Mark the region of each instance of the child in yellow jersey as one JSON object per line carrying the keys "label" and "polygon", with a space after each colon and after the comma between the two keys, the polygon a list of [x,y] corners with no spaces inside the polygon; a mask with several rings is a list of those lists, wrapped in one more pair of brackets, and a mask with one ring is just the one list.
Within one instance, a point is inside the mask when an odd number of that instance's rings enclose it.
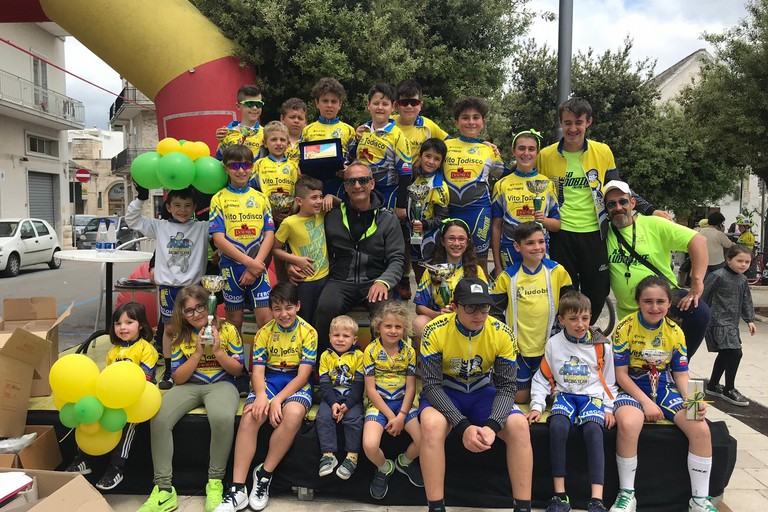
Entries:
{"label": "child in yellow jersey", "polygon": [[358,324],[350,317],[342,314],[331,321],[329,337],[331,346],[321,355],[319,365],[319,377],[322,400],[315,420],[322,456],[320,461],[319,476],[326,476],[333,472],[338,463],[334,453],[338,448],[337,425],[343,423],[346,455],[336,472],[337,476],[344,480],[348,480],[356,468],[360,449],[363,424],[363,399],[364,378],[363,353],[356,344],[357,340]]}
{"label": "child in yellow jersey", "polygon": [[278,211],[274,206],[273,194],[294,197],[295,185],[299,175],[297,164],[286,156],[285,152],[288,146],[289,140],[288,128],[282,123],[278,121],[273,121],[264,126],[264,143],[269,154],[265,157],[259,159],[255,162],[249,183],[252,188],[263,193],[270,202],[276,228],[289,213]]}
{"label": "child in yellow jersey", "polygon": [[420,115],[424,103],[422,99],[422,90],[420,85],[416,80],[406,79],[399,83],[396,90],[396,106],[398,114],[393,117],[397,125],[409,141],[411,148],[412,163],[415,168],[421,153],[421,146],[428,139],[433,138],[444,140],[448,138],[448,133],[446,132],[430,119]]}
{"label": "child in yellow jersey", "polygon": [[217,128],[216,137],[219,142],[216,154],[217,159],[222,160],[224,148],[230,145],[237,144],[248,146],[256,158],[260,155],[263,144],[263,132],[260,123],[260,118],[264,105],[261,89],[255,85],[244,85],[238,90],[236,108],[240,113],[242,121],[233,121],[225,127]]}
{"label": "child in yellow jersey", "polygon": [[[106,362],[107,366],[117,361],[129,361],[139,366],[145,374],[147,380],[153,380],[158,356],[157,351],[149,340],[153,340],[153,332],[147,320],[144,306],[135,302],[128,302],[115,310],[112,316],[112,322],[109,333],[110,341],[114,345],[107,355]],[[124,470],[134,436],[136,423],[126,423],[119,443],[112,451],[109,465],[106,472],[96,484],[97,489],[108,490],[115,488],[124,478]],[[65,471],[90,474],[92,470],[87,459],[78,448],[78,454]]]}
{"label": "child in yellow jersey", "polygon": [[569,275],[561,265],[546,258],[546,244],[543,228],[537,222],[526,222],[519,225],[515,232],[515,249],[521,253],[523,261],[511,265],[505,269],[493,283],[490,292],[494,300],[494,316],[504,321],[513,329],[519,348],[516,379],[517,389],[515,398],[517,403],[528,403],[530,396],[531,379],[540,365],[547,341],[556,325],[556,315],[562,294],[572,289],[572,283]]}
{"label": "child in yellow jersey", "polygon": [[[410,321],[410,312],[405,302],[392,302],[384,303],[370,325],[381,335],[370,343],[364,352],[365,388],[370,404],[366,412],[363,433],[363,449],[369,460],[377,467],[370,486],[371,497],[382,500],[388,491],[388,482],[395,469],[406,475],[413,486],[424,487],[418,460],[420,436],[417,408],[413,405],[416,392],[416,353],[408,342],[407,331]],[[381,439],[385,431],[393,437],[401,434],[404,429],[409,434],[412,440],[405,452],[399,455],[394,462],[386,457],[380,447]]]}
{"label": "child in yellow jersey", "polygon": [[163,394],[163,399],[159,412],[151,421],[151,442],[155,486],[149,498],[138,511],[175,510],[178,503],[176,491],[172,486],[173,454],[174,449],[173,430],[176,423],[194,408],[205,406],[207,418],[211,428],[205,510],[211,512],[222,502],[223,487],[222,480],[225,473],[233,441],[233,425],[240,402],[238,391],[233,380],[243,372],[243,348],[239,333],[232,324],[215,319],[213,327],[213,343],[209,344],[200,339],[199,334],[208,323],[207,299],[210,293],[198,285],[184,287],[176,297],[171,325],[175,334],[172,369],[175,386]]}
{"label": "child in yellow jersey", "polygon": [[[312,387],[308,384],[316,360],[317,342],[317,333],[313,327],[298,316],[300,308],[296,287],[288,283],[278,283],[270,293],[269,303],[274,319],[260,329],[254,342],[252,383],[254,391],[247,397],[236,438],[232,485],[224,496],[219,512],[244,509],[248,504],[255,510],[263,510],[267,505],[272,474],[291,446],[306,414],[312,404]],[[269,441],[269,448],[264,462],[256,467],[253,473],[253,489],[249,496],[245,484],[256,450],[259,430],[266,421],[275,429]]]}
{"label": "child in yellow jersey", "polygon": [[[307,142],[329,139],[339,139],[345,155],[349,140],[354,137],[355,131],[353,127],[339,120],[339,113],[346,98],[346,91],[340,82],[334,78],[323,77],[312,87],[312,95],[319,113],[318,120],[307,125],[302,132],[302,141]],[[338,178],[324,181],[324,193],[340,196],[343,173],[341,168],[337,174]]]}
{"label": "child in yellow jersey", "polygon": [[687,462],[692,496],[689,502],[689,512],[717,512],[708,497],[710,474],[712,463],[712,447],[710,429],[704,419],[707,408],[706,403],[699,402],[697,419],[687,419],[684,403],[688,390],[688,361],[685,337],[680,327],[666,316],[672,303],[672,293],[666,277],[653,275],[640,280],[634,296],[640,310],[627,316],[618,323],[613,335],[613,343],[616,381],[621,390],[614,402],[614,414],[618,429],[616,441],[616,458],[619,481],[619,492],[611,512],[636,511],[634,480],[637,468],[638,440],[645,421],[654,422],[666,419],[674,422],[688,438],[689,449]]}
{"label": "child in yellow jersey", "polygon": [[738,244],[748,247],[750,250],[754,250],[755,242],[755,237],[751,230],[753,223],[751,219],[747,217],[741,216],[737,220],[737,228],[740,234],[737,240]]}
{"label": "child in yellow jersey", "polygon": [[299,151],[299,143],[301,140],[302,132],[306,125],[307,117],[307,106],[305,102],[298,98],[290,98],[281,105],[280,112],[280,121],[288,128],[289,136],[289,142],[284,154],[298,166],[300,154]]}
{"label": "child in yellow jersey", "polygon": [[[323,184],[320,180],[307,176],[302,176],[298,181],[296,187],[296,203],[299,208],[298,213],[287,217],[279,227],[275,236],[276,242],[272,252],[276,258],[294,265],[302,272],[305,278],[298,286],[298,292],[304,316],[313,320],[319,296],[326,283],[329,272],[328,250],[326,243],[324,219],[324,199],[322,193]],[[283,247],[287,242],[291,252],[286,251]]]}
{"label": "child in yellow jersey", "polygon": [[268,303],[270,284],[266,266],[274,241],[274,226],[271,209],[267,197],[249,186],[253,159],[251,151],[244,145],[233,145],[226,148],[223,155],[225,168],[229,177],[229,184],[212,198],[209,225],[214,244],[221,253],[220,267],[221,273],[227,280],[223,293],[227,319],[240,330],[242,325],[244,304],[247,296],[254,309],[254,315],[259,326],[266,324],[271,318]]}

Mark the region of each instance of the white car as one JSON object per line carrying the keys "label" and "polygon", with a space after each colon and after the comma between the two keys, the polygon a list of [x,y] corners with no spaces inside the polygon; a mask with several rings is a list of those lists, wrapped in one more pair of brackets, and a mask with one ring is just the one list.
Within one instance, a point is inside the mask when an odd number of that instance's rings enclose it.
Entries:
{"label": "white car", "polygon": [[56,232],[46,220],[31,218],[21,218],[19,219],[0,219],[0,273],[7,277],[13,277],[17,275],[22,267],[38,264],[46,264],[52,269],[60,268],[61,262],[55,255],[61,249]]}

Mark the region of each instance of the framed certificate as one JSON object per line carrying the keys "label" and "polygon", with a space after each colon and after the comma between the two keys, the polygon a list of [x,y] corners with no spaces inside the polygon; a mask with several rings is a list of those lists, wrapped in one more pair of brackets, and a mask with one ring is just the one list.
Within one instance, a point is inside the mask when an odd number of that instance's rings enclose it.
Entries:
{"label": "framed certificate", "polygon": [[344,159],[340,139],[326,139],[299,143],[299,149],[300,155],[299,166],[302,173],[314,177],[323,181],[331,179],[337,179],[336,172],[343,169]]}

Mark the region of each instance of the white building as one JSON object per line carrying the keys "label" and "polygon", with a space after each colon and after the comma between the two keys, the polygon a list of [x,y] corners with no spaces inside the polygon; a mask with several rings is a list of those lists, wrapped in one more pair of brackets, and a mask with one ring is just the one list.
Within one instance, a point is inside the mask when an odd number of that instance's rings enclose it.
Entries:
{"label": "white building", "polygon": [[64,39],[66,32],[54,23],[20,23],[16,24],[0,24],[0,36],[22,49],[5,44],[0,45],[0,217],[32,216],[47,219],[61,234],[63,223],[68,220],[70,209],[69,182],[74,178],[68,175],[68,147],[66,130],[84,128],[84,106],[80,101],[66,96],[65,74],[46,62],[65,67]]}

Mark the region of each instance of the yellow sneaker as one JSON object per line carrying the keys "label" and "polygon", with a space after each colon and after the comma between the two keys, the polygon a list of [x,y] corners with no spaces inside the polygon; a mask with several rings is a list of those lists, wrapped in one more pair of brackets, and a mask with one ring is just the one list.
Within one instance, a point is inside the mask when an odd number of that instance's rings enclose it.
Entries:
{"label": "yellow sneaker", "polygon": [[171,492],[159,490],[158,486],[154,486],[152,493],[148,499],[137,512],[170,512],[176,510],[178,507],[178,500],[175,488],[171,487]]}
{"label": "yellow sneaker", "polygon": [[206,493],[205,512],[212,512],[221,504],[223,497],[223,490],[224,490],[222,481],[218,479],[209,479],[209,480],[206,486]]}

